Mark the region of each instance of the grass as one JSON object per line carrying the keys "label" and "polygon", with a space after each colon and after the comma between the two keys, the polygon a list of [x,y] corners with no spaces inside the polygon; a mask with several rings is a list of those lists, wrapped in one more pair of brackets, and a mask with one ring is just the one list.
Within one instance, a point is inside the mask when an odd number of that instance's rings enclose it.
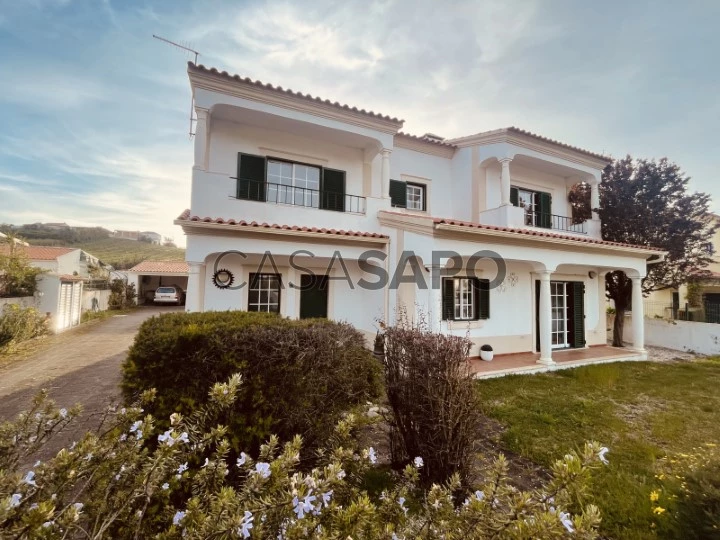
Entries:
{"label": "grass", "polygon": [[623,363],[605,364],[530,376],[515,376],[477,382],[487,415],[498,420],[507,427],[502,436],[502,445],[546,467],[571,448],[581,446],[585,440],[597,440],[609,448],[610,465],[596,473],[593,484],[594,502],[600,507],[603,516],[602,533],[608,537],[628,539],[652,537],[653,522],[649,494],[656,487],[655,472],[656,460],[667,453],[684,452],[702,444],[720,440],[720,358],[679,363]]}
{"label": "grass", "polygon": [[185,259],[185,249],[169,247],[131,240],[116,238],[109,238],[105,239],[90,241],[71,246],[79,247],[107,264],[111,265],[117,269],[127,269],[144,260],[163,261],[176,261]]}

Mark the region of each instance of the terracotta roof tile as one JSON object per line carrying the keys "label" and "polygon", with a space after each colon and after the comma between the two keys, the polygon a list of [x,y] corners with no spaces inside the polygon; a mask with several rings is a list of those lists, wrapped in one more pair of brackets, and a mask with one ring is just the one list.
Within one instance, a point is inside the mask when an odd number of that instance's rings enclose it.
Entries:
{"label": "terracotta roof tile", "polygon": [[663,249],[647,246],[641,246],[601,240],[588,237],[567,235],[530,229],[525,229],[504,227],[488,225],[464,221],[445,218],[433,218],[434,224],[439,225],[443,224],[479,229],[506,232],[529,236],[553,238],[572,241],[585,244],[607,245],[621,247],[651,250],[661,252],[665,251]]}
{"label": "terracotta roof tile", "polygon": [[[27,246],[16,246],[16,249],[22,249],[26,255],[30,260],[42,260],[49,261],[57,259],[57,257],[67,254],[80,248],[29,245]],[[6,244],[0,244],[0,254],[8,255],[9,251],[9,246]]]}
{"label": "terracotta roof tile", "polygon": [[192,61],[188,61],[188,69],[192,71],[210,74],[218,76],[228,80],[250,84],[259,88],[305,99],[309,101],[313,101],[319,104],[329,105],[343,110],[361,114],[371,117],[401,124],[405,121],[403,120],[363,109],[360,109],[326,99],[321,98],[277,86],[257,80],[254,81],[247,77],[243,78],[236,74],[232,75],[225,71],[220,71],[213,67],[209,68],[201,64],[196,65]]}
{"label": "terracotta roof tile", "polygon": [[183,261],[143,261],[127,271],[141,273],[145,272],[150,273],[188,273],[189,268],[187,262]]}
{"label": "terracotta roof tile", "polygon": [[196,222],[212,223],[247,227],[250,228],[255,228],[296,231],[348,237],[379,238],[385,239],[389,236],[378,233],[351,231],[347,230],[296,226],[262,223],[254,221],[248,222],[244,220],[227,219],[223,218],[201,217],[191,215],[190,210],[185,210],[177,219],[177,221]]}
{"label": "terracotta roof tile", "polygon": [[441,146],[452,148],[456,148],[456,145],[449,143],[444,140],[439,140],[429,137],[426,135],[421,136],[413,135],[402,131],[397,133],[398,136],[405,137],[410,139],[424,142],[434,144]]}

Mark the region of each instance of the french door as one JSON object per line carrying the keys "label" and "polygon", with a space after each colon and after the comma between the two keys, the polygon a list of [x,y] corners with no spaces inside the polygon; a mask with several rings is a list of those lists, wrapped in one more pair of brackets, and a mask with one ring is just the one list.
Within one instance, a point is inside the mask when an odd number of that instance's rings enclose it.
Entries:
{"label": "french door", "polygon": [[568,307],[567,282],[551,282],[552,331],[551,338],[552,349],[565,348],[569,346],[568,324]]}

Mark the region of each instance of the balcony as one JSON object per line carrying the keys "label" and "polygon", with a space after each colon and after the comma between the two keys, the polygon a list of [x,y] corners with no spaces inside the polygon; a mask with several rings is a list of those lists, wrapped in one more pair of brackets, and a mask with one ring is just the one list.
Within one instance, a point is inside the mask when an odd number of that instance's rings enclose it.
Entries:
{"label": "balcony", "polygon": [[525,208],[511,205],[504,205],[481,212],[479,216],[479,222],[484,224],[503,227],[518,228],[536,228],[540,230],[550,230],[575,236],[585,236],[593,238],[601,238],[600,224],[599,220],[590,220],[579,223],[574,223],[572,217],[546,213],[527,211]]}
{"label": "balcony", "polygon": [[366,211],[366,197],[353,195],[327,190],[320,190],[281,184],[252,180],[244,178],[230,177],[237,181],[236,199],[264,202],[333,211],[364,215]]}
{"label": "balcony", "polygon": [[587,222],[574,223],[572,218],[558,215],[536,212],[525,212],[525,225],[555,230],[559,231],[587,235]]}

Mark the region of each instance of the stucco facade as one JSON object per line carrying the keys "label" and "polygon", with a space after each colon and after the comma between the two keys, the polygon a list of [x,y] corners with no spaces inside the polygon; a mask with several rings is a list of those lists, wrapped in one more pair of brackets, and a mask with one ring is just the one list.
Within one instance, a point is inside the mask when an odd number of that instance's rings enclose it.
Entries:
{"label": "stucco facade", "polygon": [[[565,346],[587,347],[606,343],[604,273],[621,268],[633,278],[638,294],[648,261],[662,256],[653,249],[602,242],[598,215],[581,224],[573,220],[567,194],[578,181],[591,184],[593,207],[597,207],[600,174],[608,159],[513,127],[451,140],[431,136],[415,137],[399,132],[404,121],[243,79],[191,64],[188,69],[197,117],[190,208],[175,221],[187,233],[188,310],[271,309],[291,318],[319,312],[332,319],[348,321],[372,338],[380,322],[393,323],[401,313],[426,320],[435,330],[469,335],[476,347],[490,343],[497,354],[538,351],[542,363],[552,363],[552,351]],[[318,290],[303,290],[311,274],[327,276]],[[638,329],[634,347],[643,352],[642,329]],[[490,257],[472,258],[483,249]]]}

